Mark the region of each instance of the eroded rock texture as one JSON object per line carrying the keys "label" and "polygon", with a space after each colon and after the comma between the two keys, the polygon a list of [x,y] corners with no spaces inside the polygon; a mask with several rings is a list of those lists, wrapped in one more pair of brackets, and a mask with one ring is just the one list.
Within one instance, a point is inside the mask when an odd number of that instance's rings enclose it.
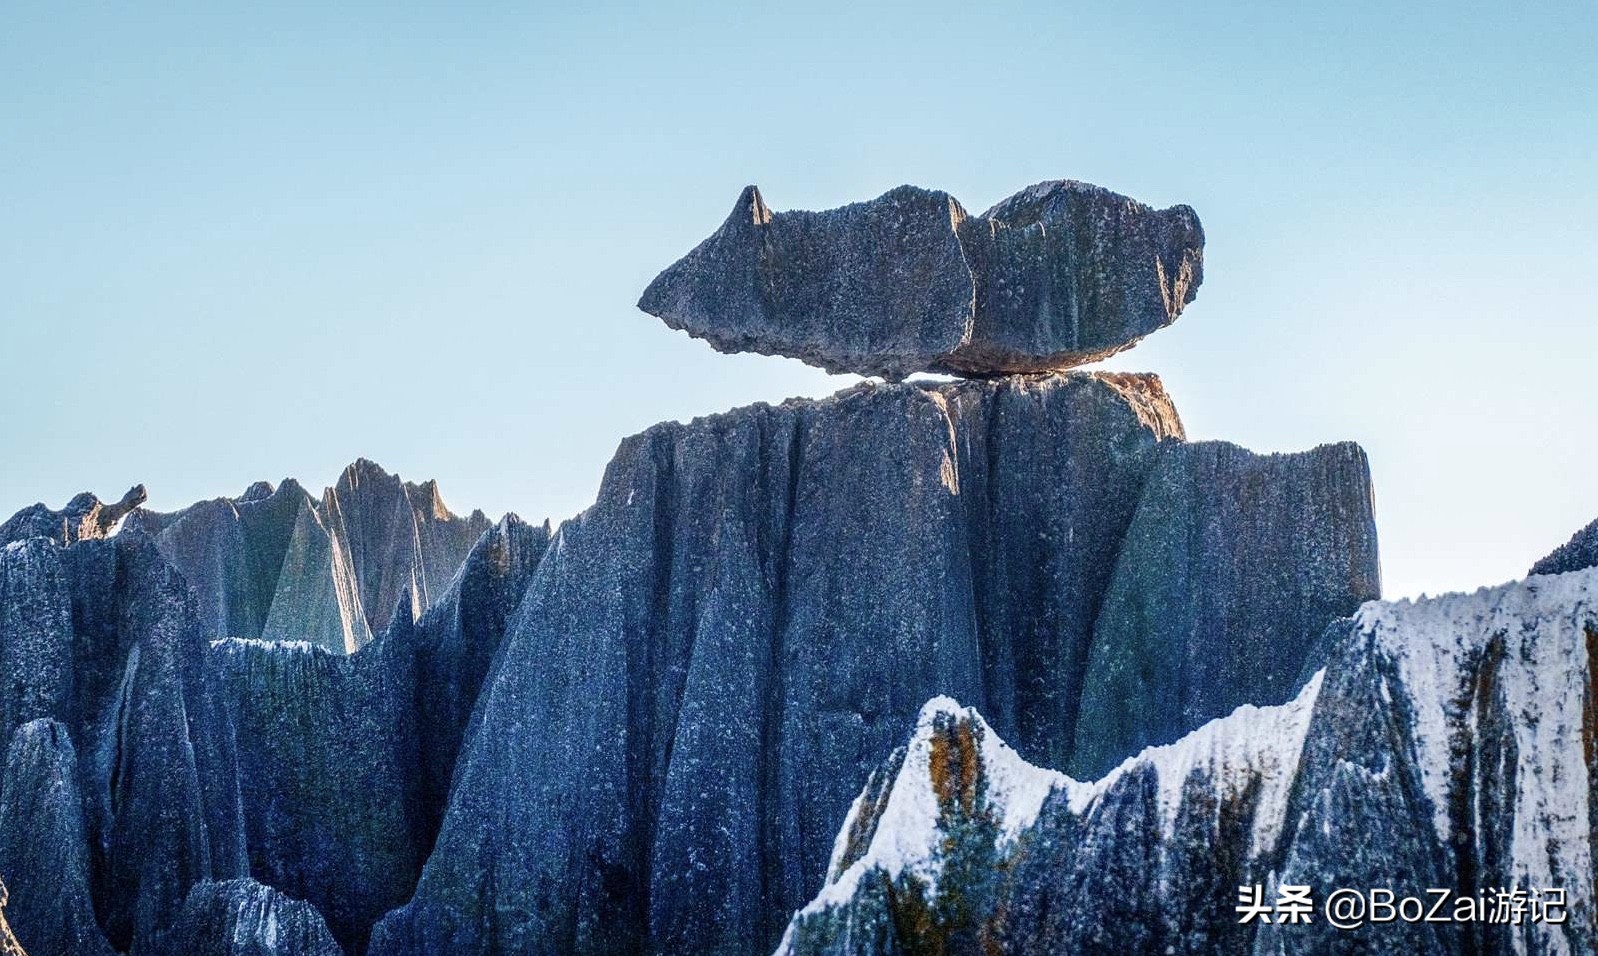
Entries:
{"label": "eroded rock texture", "polygon": [[25,508],[0,525],[0,545],[36,537],[49,539],[58,544],[68,544],[78,540],[90,540],[104,537],[125,517],[145,501],[147,496],[144,485],[135,485],[118,503],[107,505],[88,492],[77,495],[61,511],[54,511],[41,503]]}
{"label": "eroded rock texture", "polygon": [[[408,899],[437,832],[455,758],[466,735],[475,697],[551,532],[510,516],[481,536],[450,586],[419,619],[397,616],[386,637],[352,656],[335,655],[311,644],[206,638],[190,589],[145,529],[132,526],[113,538],[61,545],[39,536],[0,549],[0,726],[11,746],[0,793],[0,871],[13,891],[11,917],[18,936],[34,953],[192,952],[193,932],[212,932],[225,915],[213,899],[195,916],[191,888],[251,876],[298,901],[291,905],[327,922],[345,950],[357,954],[377,917]],[[318,948],[260,949],[253,929],[226,952],[323,952]],[[254,907],[271,916],[287,912],[270,900]],[[302,946],[283,935],[275,945]]]}
{"label": "eroded rock texture", "polygon": [[1151,469],[1098,618],[1083,691],[1082,718],[1067,771],[1081,778],[1097,777],[1146,744],[1172,742],[1188,730],[1246,703],[1285,703],[1302,684],[1302,668],[1327,623],[1381,592],[1368,464],[1362,449],[1351,443],[1324,445],[1300,454],[1258,455],[1223,441],[1164,446]]}
{"label": "eroded rock texture", "polygon": [[147,952],[148,956],[345,956],[314,907],[246,877],[232,881],[197,883],[189,893],[176,923]]}
{"label": "eroded rock texture", "polygon": [[218,498],[167,515],[141,510],[130,519],[130,525],[149,532],[191,587],[208,636],[307,641],[341,653],[350,653],[384,631],[402,596],[409,596],[404,612],[414,618],[443,593],[465,556],[490,523],[479,510],[460,518],[446,508],[434,482],[410,484],[363,458],[345,469],[337,484],[316,500],[295,480],[286,480],[277,488],[258,482],[237,499]]}
{"label": "eroded rock texture", "polygon": [[16,890],[5,911],[17,940],[36,956],[108,956],[113,952],[95,921],[90,884],[89,856],[82,798],[77,779],[77,757],[64,724],[43,717],[25,724],[12,736],[0,785],[0,872]]}
{"label": "eroded rock texture", "polygon": [[[193,881],[243,873],[245,863],[233,779],[232,756],[204,665],[206,647],[188,589],[146,534],[125,531],[111,539],[78,541],[64,547],[45,537],[16,542],[0,550],[0,573],[6,604],[0,611],[0,654],[7,667],[0,700],[10,744],[5,800],[22,815],[0,819],[0,844],[59,862],[63,869],[8,876],[12,891],[55,937],[84,938],[83,907],[73,886],[74,861],[87,849],[87,881],[96,922],[111,945],[122,952],[171,922]],[[34,901],[60,887],[65,896],[36,912]],[[75,760],[78,801],[61,768]],[[82,844],[74,844],[74,805],[82,815]],[[37,832],[21,829],[29,816],[42,824]]]}
{"label": "eroded rock texture", "polygon": [[903,185],[873,200],[822,212],[771,212],[754,186],[746,187],[721,228],[653,281],[638,307],[726,352],[748,351],[790,356],[831,371],[900,378],[921,370],[980,376],[1055,371],[1107,357],[1174,321],[1202,282],[1203,231],[1193,210],[1183,205],[1160,211],[1096,186],[1071,180],[1034,185],[973,218],[949,194]]}
{"label": "eroded rock texture", "polygon": [[227,710],[238,767],[238,790],[251,874],[261,881],[316,906],[341,944],[353,952],[363,951],[370,928],[384,913],[408,901],[437,832],[451,773],[480,684],[504,634],[505,622],[548,543],[550,531],[509,516],[482,537],[449,592],[417,622],[399,616],[383,639],[347,657],[310,645],[226,639],[215,643],[210,654],[220,703]]}
{"label": "eroded rock texture", "polygon": [[[1071,757],[1100,619],[1129,531],[1148,496],[1170,496],[1149,477],[1182,437],[1176,415],[1154,377],[1071,374],[1045,378],[859,388],[820,402],[791,402],[654,428],[623,443],[592,508],[562,526],[536,573],[478,705],[477,729],[459,763],[443,829],[413,901],[378,925],[372,953],[747,952],[775,944],[792,911],[811,896],[828,860],[831,832],[867,774],[928,696],[947,692],[977,702],[1026,757],[1065,765]],[[1203,577],[1225,594],[1188,599],[1253,609],[1271,587],[1285,626],[1312,618],[1330,590],[1330,617],[1349,613],[1373,592],[1376,577],[1364,461],[1343,449],[1260,463],[1240,452],[1213,466],[1227,495],[1270,470],[1292,490],[1195,506],[1254,527],[1316,532],[1312,542],[1338,542],[1348,554],[1306,562],[1291,546],[1276,549],[1277,560]],[[1208,610],[1170,600],[1177,624],[1126,640],[1189,641]],[[1192,699],[1229,708],[1250,699],[1250,686],[1204,686],[1197,675]],[[1179,708],[1168,717],[1173,733],[1191,730],[1199,710]],[[1304,641],[1281,647],[1287,672],[1303,667]],[[1324,492],[1340,499],[1301,514],[1306,499]]]}
{"label": "eroded rock texture", "polygon": [[[915,952],[1191,954],[1195,953],[1590,953],[1598,940],[1593,894],[1596,779],[1591,730],[1598,712],[1592,675],[1598,671],[1598,571],[1413,603],[1369,604],[1351,621],[1333,626],[1331,659],[1288,704],[1244,708],[1170,745],[1147,750],[1089,784],[1028,765],[1002,745],[976,711],[939,699],[925,707],[907,746],[888,760],[857,798],[839,830],[824,889],[792,920],[778,953],[834,956]],[[1563,920],[1463,924],[1404,922],[1338,930],[1317,910],[1310,922],[1239,922],[1238,887],[1262,884],[1268,908],[1281,884],[1311,886],[1317,901],[1337,887],[1383,887],[1423,898],[1433,886],[1478,899],[1502,887],[1565,889]]]}

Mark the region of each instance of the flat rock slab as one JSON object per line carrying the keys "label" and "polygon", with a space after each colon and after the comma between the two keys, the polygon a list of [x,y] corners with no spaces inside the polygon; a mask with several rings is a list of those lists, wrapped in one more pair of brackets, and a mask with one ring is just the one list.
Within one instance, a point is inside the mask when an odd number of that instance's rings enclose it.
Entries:
{"label": "flat rock slab", "polygon": [[873,200],[822,212],[771,212],[755,186],[747,186],[721,228],[651,282],[638,307],[722,351],[785,355],[831,371],[896,378],[927,370],[974,377],[1055,371],[1109,357],[1175,320],[1202,280],[1203,233],[1196,214],[1187,205],[1158,210],[1100,187],[1064,179],[1031,186],[974,218],[948,193],[903,185]]}

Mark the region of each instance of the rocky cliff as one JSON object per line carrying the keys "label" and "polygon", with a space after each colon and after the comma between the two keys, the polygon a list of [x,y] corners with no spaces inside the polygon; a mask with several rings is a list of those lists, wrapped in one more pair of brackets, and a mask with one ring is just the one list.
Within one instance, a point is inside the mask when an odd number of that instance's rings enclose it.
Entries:
{"label": "rocky cliff", "polygon": [[[1141,646],[1125,653],[1203,658],[1204,626],[1239,621],[1238,657],[1256,640],[1276,646],[1267,681],[1234,682],[1227,667],[1187,668],[1178,677],[1186,693],[1158,720],[1123,732],[1128,747],[1169,742],[1217,709],[1290,697],[1312,641],[1302,639],[1376,594],[1376,559],[1364,458],[1347,446],[1264,460],[1235,448],[1183,444],[1177,415],[1154,377],[1071,374],[1043,378],[858,388],[823,401],[761,406],[649,431],[622,444],[593,507],[560,528],[512,626],[498,667],[481,694],[477,735],[463,754],[442,832],[412,902],[379,924],[372,952],[742,952],[773,942],[825,868],[832,829],[868,771],[927,697],[946,692],[979,703],[1031,759],[1069,763],[1087,704],[1122,692],[1120,670],[1092,662],[1124,651],[1099,646],[1097,632]],[[1107,596],[1116,592],[1172,615],[1169,626],[1144,632],[1103,621]],[[1195,527],[1218,526],[1217,537],[1152,530],[1183,493]],[[1246,559],[1220,546],[1227,523],[1258,529],[1259,556]],[[1159,590],[1149,566],[1160,561],[1190,568],[1184,587]],[[1202,475],[1185,485],[1168,472]]]}
{"label": "rocky cliff", "polygon": [[[1272,708],[1243,707],[1170,745],[1147,749],[1091,783],[1027,765],[976,711],[940,697],[923,708],[909,739],[862,789],[838,830],[824,888],[792,921],[777,951],[784,956],[926,952],[1283,953],[1579,953],[1598,947],[1598,919],[1592,895],[1598,778],[1598,572],[1590,570],[1412,603],[1368,604],[1351,620],[1333,626],[1331,657],[1290,702]],[[1400,922],[1338,930],[1321,909],[1310,922],[1240,920],[1238,888],[1262,884],[1268,906],[1282,885],[1307,885],[1321,903],[1336,887],[1387,888],[1433,903],[1427,889],[1450,890],[1449,915],[1460,899],[1497,901],[1500,887],[1565,891],[1557,921]]]}

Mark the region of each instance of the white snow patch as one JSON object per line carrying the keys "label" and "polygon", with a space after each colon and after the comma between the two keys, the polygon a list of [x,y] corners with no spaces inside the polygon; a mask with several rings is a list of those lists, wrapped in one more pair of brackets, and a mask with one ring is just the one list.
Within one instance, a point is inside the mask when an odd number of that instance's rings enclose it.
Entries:
{"label": "white snow patch", "polygon": [[324,649],[310,641],[302,640],[272,640],[257,638],[225,637],[209,641],[213,650],[228,647],[244,648],[249,647],[273,648],[302,653],[308,653]]}
{"label": "white snow patch", "polygon": [[838,872],[858,816],[865,811],[865,792],[856,798],[835,841],[826,886],[799,914],[809,914],[849,901],[863,875],[877,869],[892,879],[908,871],[926,883],[934,896],[942,864],[936,851],[943,837],[938,823],[939,807],[931,772],[932,747],[937,719],[942,716],[973,724],[977,731],[987,807],[999,824],[1001,849],[1009,845],[1034,822],[1046,798],[1056,789],[1083,786],[1065,775],[1028,764],[997,735],[974,708],[966,708],[947,696],[930,699],[920,711],[900,772],[894,780],[866,852],[842,871]]}
{"label": "white snow patch", "polygon": [[1474,728],[1480,715],[1465,701],[1472,665],[1496,635],[1505,643],[1496,686],[1506,705],[1517,748],[1512,865],[1517,884],[1525,888],[1566,887],[1575,899],[1590,879],[1592,854],[1588,818],[1590,788],[1582,740],[1582,719],[1588,672],[1586,630],[1598,625],[1598,568],[1538,577],[1473,592],[1389,603],[1371,602],[1359,609],[1357,623],[1396,664],[1413,713],[1416,755],[1440,840],[1451,836],[1447,813],[1451,773],[1450,739],[1468,727]]}
{"label": "white snow patch", "polygon": [[1239,796],[1257,779],[1260,786],[1254,817],[1251,854],[1271,849],[1281,834],[1287,802],[1325,672],[1316,672],[1292,701],[1276,706],[1241,705],[1232,714],[1211,721],[1172,744],[1147,748],[1096,781],[1073,794],[1071,811],[1082,816],[1121,776],[1145,764],[1152,767],[1158,779],[1158,798],[1163,836],[1173,837],[1184,784],[1196,770],[1207,770],[1218,795]]}

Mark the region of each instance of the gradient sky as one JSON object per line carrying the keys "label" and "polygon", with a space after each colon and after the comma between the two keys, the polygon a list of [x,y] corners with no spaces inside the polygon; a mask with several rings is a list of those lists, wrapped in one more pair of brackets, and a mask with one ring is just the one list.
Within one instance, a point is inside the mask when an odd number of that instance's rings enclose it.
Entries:
{"label": "gradient sky", "polygon": [[1085,178],[1157,205],[1191,203],[1207,227],[1206,284],[1180,321],[1109,364],[1162,375],[1192,435],[1280,451],[1354,438],[1371,454],[1387,594],[1467,588],[1511,578],[1598,514],[1593,368],[1598,342],[1598,4],[1182,3],[1155,5],[682,6],[533,9],[375,4],[253,7],[5,4],[0,18],[0,513],[88,488],[107,498],[142,480],[163,509],[291,474],[318,488],[363,454],[410,478],[437,477],[451,506],[561,519],[586,506],[619,439],[652,423],[848,385],[788,359],[720,355],[633,308],[646,281],[721,223],[743,184],[757,182],[773,208],[823,208],[872,197],[903,181],[949,190],[974,212],[1036,180]]}

